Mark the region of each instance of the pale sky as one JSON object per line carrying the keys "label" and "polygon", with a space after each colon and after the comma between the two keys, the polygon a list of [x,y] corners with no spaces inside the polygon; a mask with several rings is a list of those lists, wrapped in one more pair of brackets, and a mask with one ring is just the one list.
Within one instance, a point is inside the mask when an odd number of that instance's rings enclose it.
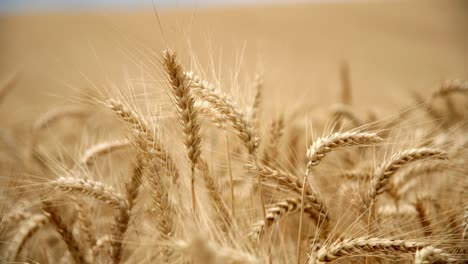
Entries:
{"label": "pale sky", "polygon": [[257,4],[266,3],[277,3],[322,2],[353,1],[351,0],[0,0],[0,12],[3,13],[34,12],[41,11],[74,10],[107,9],[117,9],[140,8],[151,7],[153,2],[157,8],[172,7],[186,7],[195,6],[197,7],[208,6]]}

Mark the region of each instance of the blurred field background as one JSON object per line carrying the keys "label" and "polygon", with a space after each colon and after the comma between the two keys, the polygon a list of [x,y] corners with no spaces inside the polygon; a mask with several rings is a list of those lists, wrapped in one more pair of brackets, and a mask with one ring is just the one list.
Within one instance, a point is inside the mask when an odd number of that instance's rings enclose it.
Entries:
{"label": "blurred field background", "polygon": [[[285,107],[305,98],[312,104],[330,104],[338,101],[340,64],[344,61],[349,63],[354,103],[358,111],[361,106],[380,108],[400,106],[411,101],[407,95],[410,90],[424,91],[434,89],[443,79],[468,78],[468,2],[463,0],[440,1],[436,0],[410,1],[330,1],[292,4],[278,3],[270,5],[266,3],[243,5],[200,5],[178,8],[167,6],[157,7],[167,44],[175,48],[186,62],[194,53],[208,76],[212,76],[211,72],[230,83],[237,71],[239,84],[235,88],[242,97],[249,79],[260,70],[264,73],[266,96],[265,102]],[[0,113],[2,123],[24,123],[25,119],[34,119],[46,109],[68,103],[64,96],[82,89],[92,89],[112,85],[127,86],[127,81],[147,80],[148,67],[153,69],[156,56],[148,56],[149,51],[157,53],[164,49],[164,41],[152,6],[127,9],[123,6],[115,8],[48,10],[17,12],[2,12],[0,19],[0,80],[6,80],[15,71],[22,73],[19,83],[3,104]]]}

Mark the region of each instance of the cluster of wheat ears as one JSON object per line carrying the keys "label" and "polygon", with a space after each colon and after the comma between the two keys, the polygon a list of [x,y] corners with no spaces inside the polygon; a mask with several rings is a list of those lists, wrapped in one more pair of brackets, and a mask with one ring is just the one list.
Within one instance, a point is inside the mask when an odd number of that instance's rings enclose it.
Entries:
{"label": "cluster of wheat ears", "polygon": [[[166,76],[160,84],[169,96],[170,114],[165,114],[157,105],[133,103],[131,96],[115,92],[113,98],[94,98],[88,106],[62,107],[46,113],[34,122],[25,148],[2,134],[0,238],[1,261],[39,263],[340,263],[466,263],[468,256],[468,187],[466,101],[468,82],[457,80],[445,82],[429,96],[414,95],[413,104],[398,111],[390,117],[382,118],[372,111],[364,118],[352,109],[348,70],[343,66],[341,104],[326,109],[329,117],[327,122],[312,121],[314,110],[307,105],[273,116],[264,108],[265,88],[261,78],[254,79],[250,107],[239,107],[223,88],[186,69],[173,51],[165,51],[160,58]],[[0,95],[2,101],[14,85],[14,78],[3,86]],[[90,111],[91,106],[101,111]]]}

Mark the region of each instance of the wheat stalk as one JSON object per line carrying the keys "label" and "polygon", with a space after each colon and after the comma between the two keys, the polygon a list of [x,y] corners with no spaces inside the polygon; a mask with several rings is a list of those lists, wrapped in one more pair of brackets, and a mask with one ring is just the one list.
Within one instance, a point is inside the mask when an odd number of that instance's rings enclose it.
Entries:
{"label": "wheat stalk", "polygon": [[68,250],[76,263],[89,263],[85,256],[81,250],[80,245],[60,216],[56,208],[51,204],[53,203],[46,201],[42,201],[42,208],[44,213],[52,224],[56,227],[55,228],[60,235],[67,246]]}

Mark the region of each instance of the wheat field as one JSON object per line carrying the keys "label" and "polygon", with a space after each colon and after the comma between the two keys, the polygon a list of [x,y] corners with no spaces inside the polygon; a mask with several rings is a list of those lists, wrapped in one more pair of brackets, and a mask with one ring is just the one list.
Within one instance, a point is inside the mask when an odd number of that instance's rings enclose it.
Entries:
{"label": "wheat field", "polygon": [[398,2],[223,8],[192,10],[168,10],[103,13],[3,15],[0,19],[0,74],[0,263],[395,263],[466,263],[468,259],[468,49],[466,5],[463,1],[414,1]]}

